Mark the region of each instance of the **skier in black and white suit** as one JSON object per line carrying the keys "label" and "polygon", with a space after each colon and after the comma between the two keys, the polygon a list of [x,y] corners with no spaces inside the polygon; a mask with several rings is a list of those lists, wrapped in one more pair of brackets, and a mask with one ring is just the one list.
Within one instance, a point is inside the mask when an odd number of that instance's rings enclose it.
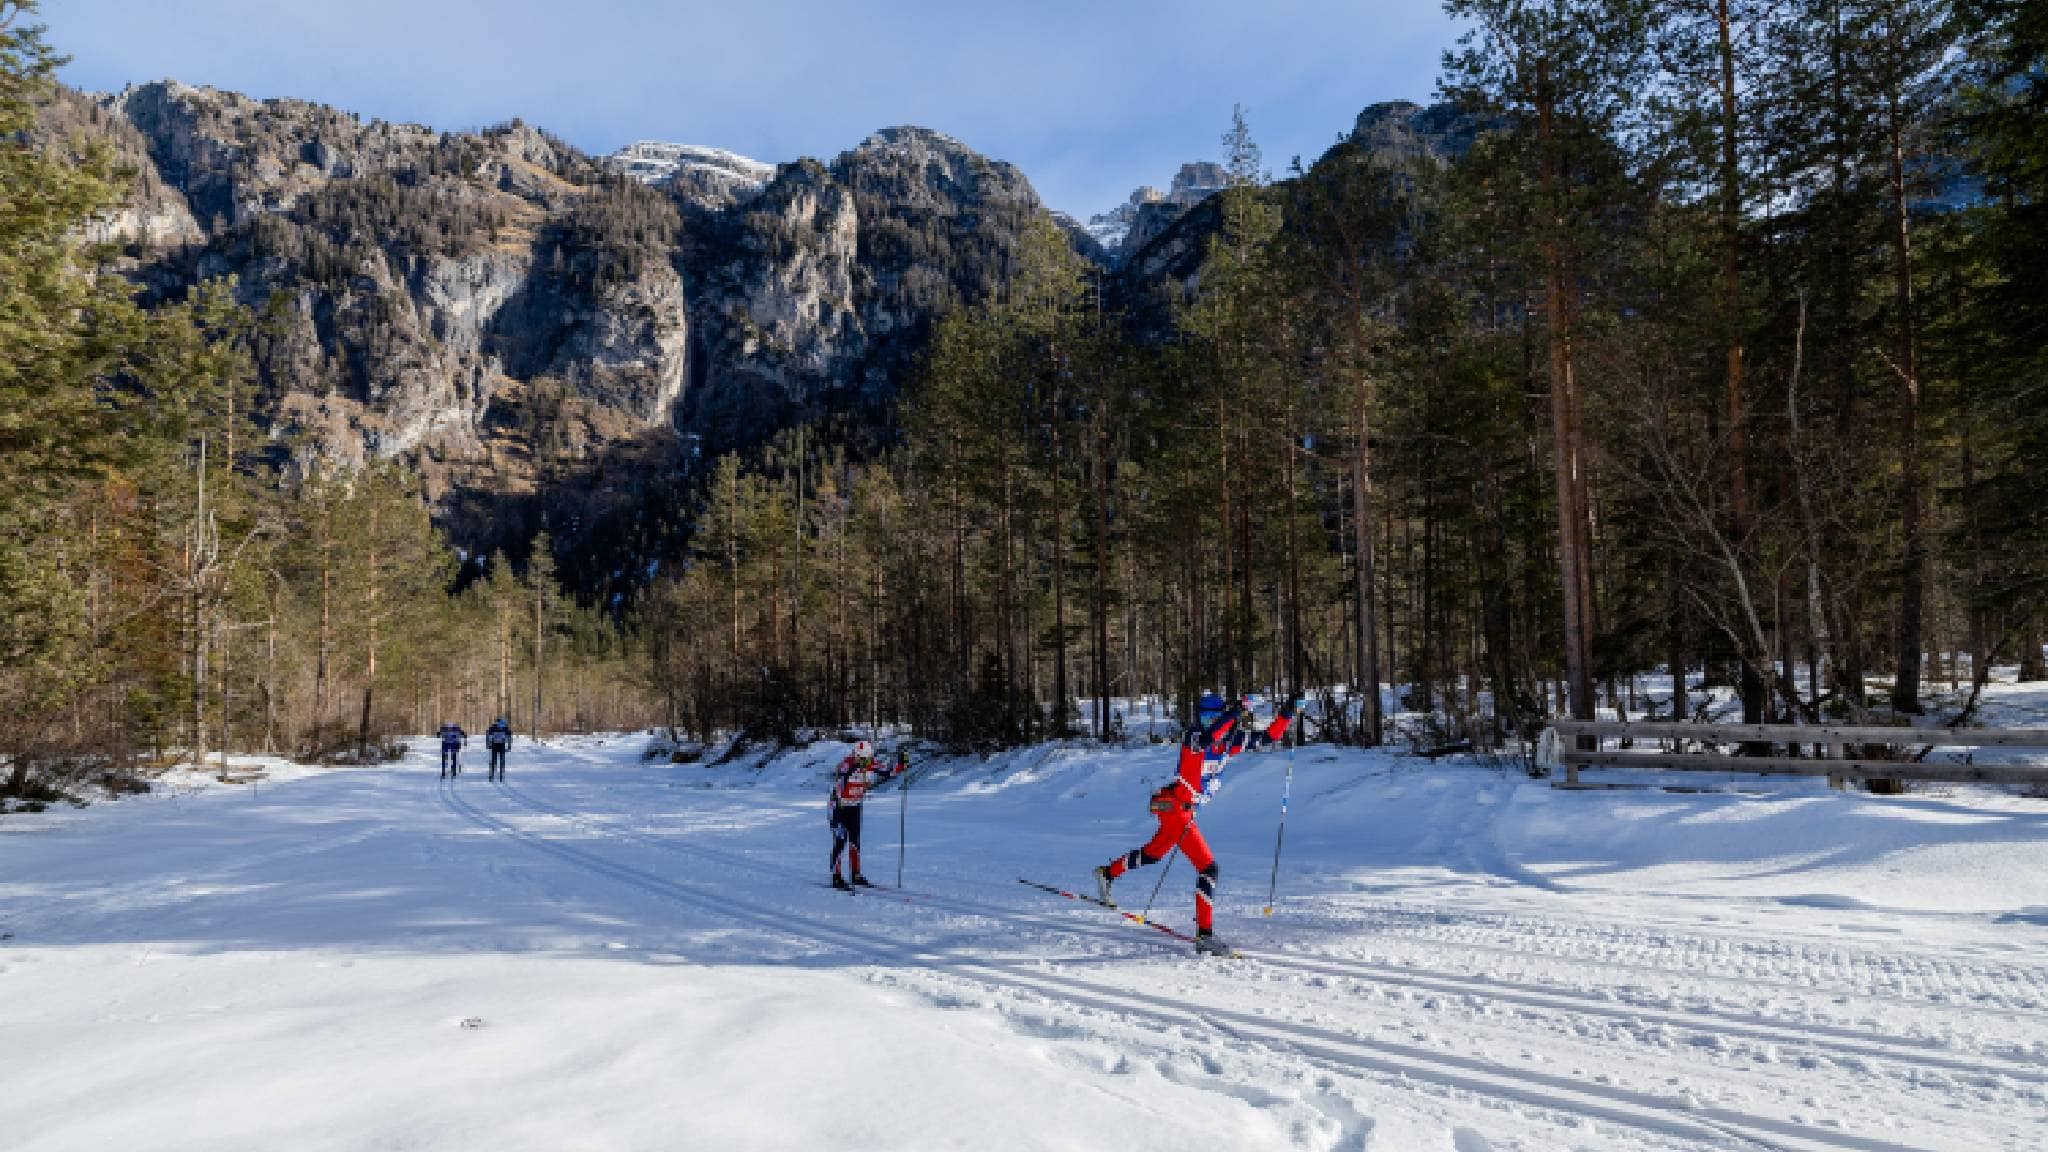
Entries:
{"label": "skier in black and white suit", "polygon": [[[863,740],[856,743],[852,753],[835,768],[828,803],[829,823],[833,833],[832,864],[832,887],[844,890],[871,884],[861,872],[860,851],[862,808],[867,793],[879,780],[889,778],[894,772],[886,765],[876,765],[872,743]],[[850,853],[852,875],[850,884],[841,874],[841,857]]]}

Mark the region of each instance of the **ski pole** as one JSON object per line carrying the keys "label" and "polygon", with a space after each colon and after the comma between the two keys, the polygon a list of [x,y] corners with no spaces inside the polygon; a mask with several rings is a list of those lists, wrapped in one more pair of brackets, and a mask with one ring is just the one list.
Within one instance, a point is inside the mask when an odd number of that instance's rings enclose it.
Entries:
{"label": "ski pole", "polygon": [[901,888],[903,883],[905,856],[905,842],[907,826],[907,797],[911,781],[906,764],[903,770],[899,801],[899,863],[897,877],[897,888]]}
{"label": "ski pole", "polygon": [[[1288,744],[1288,763],[1283,790],[1282,806],[1271,879],[1269,883],[1269,898],[1264,910],[1264,916],[1271,917],[1277,890],[1277,876],[1280,863],[1291,792],[1291,782],[1294,769],[1294,742]],[[1287,733],[1282,739],[1290,738],[1293,733]]]}

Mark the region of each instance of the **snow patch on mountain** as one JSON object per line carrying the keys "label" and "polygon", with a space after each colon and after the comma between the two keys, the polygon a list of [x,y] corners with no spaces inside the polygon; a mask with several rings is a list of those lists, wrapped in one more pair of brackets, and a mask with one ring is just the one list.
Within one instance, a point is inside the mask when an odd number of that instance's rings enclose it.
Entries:
{"label": "snow patch on mountain", "polygon": [[722,148],[657,141],[639,141],[621,148],[602,161],[609,170],[655,186],[670,187],[681,185],[730,200],[744,199],[759,191],[775,174],[776,166]]}
{"label": "snow patch on mountain", "polygon": [[1117,259],[1138,250],[1188,210],[1227,186],[1228,175],[1221,165],[1211,162],[1183,164],[1166,191],[1148,185],[1137,188],[1126,202],[1109,211],[1090,217],[1085,230]]}

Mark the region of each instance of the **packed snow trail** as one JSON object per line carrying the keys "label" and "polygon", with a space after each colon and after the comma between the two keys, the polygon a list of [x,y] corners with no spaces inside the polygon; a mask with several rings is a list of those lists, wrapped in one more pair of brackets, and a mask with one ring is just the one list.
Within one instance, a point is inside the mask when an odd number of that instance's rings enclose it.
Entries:
{"label": "packed snow trail", "polygon": [[[1246,957],[1199,961],[1182,942],[1016,882],[1020,876],[1082,888],[1091,868],[1145,836],[1147,784],[1171,772],[1171,748],[1036,748],[991,761],[936,761],[910,793],[907,887],[829,891],[823,777],[843,745],[715,767],[642,762],[643,738],[516,746],[508,781],[437,780],[432,748],[389,768],[317,772],[273,764],[276,780],[0,821],[0,1052],[11,1148],[888,1148],[1741,1149],[2036,1149],[2048,1143],[2048,805],[1971,789],[1892,800],[1834,794],[1798,781],[1715,795],[1562,794],[1509,773],[1310,747],[1299,753],[1279,906],[1261,914],[1285,760],[1267,756],[1234,767],[1230,789],[1202,818],[1224,868],[1217,927]],[[1154,918],[1185,929],[1194,878],[1183,869],[1162,890]],[[894,864],[896,820],[874,820],[865,852]]]}

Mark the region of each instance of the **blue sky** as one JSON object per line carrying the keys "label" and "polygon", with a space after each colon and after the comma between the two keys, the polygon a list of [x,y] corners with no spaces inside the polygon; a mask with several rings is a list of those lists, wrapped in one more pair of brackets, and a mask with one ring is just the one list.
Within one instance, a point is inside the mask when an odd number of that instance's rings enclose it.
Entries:
{"label": "blue sky", "polygon": [[715,145],[770,161],[834,156],[879,127],[912,122],[948,132],[987,154],[1019,164],[1052,206],[1084,216],[1112,207],[1140,183],[1164,184],[1181,161],[1217,158],[1232,104],[1241,102],[1276,174],[1297,154],[1313,160],[1367,103],[1396,98],[1427,100],[1454,30],[1435,0],[1052,0],[982,3],[971,0],[555,0],[45,0],[42,14],[55,47],[74,58],[63,77],[77,87],[103,90],[168,77],[268,96],[298,96],[378,117],[459,129],[521,116],[597,153],[643,137]]}

